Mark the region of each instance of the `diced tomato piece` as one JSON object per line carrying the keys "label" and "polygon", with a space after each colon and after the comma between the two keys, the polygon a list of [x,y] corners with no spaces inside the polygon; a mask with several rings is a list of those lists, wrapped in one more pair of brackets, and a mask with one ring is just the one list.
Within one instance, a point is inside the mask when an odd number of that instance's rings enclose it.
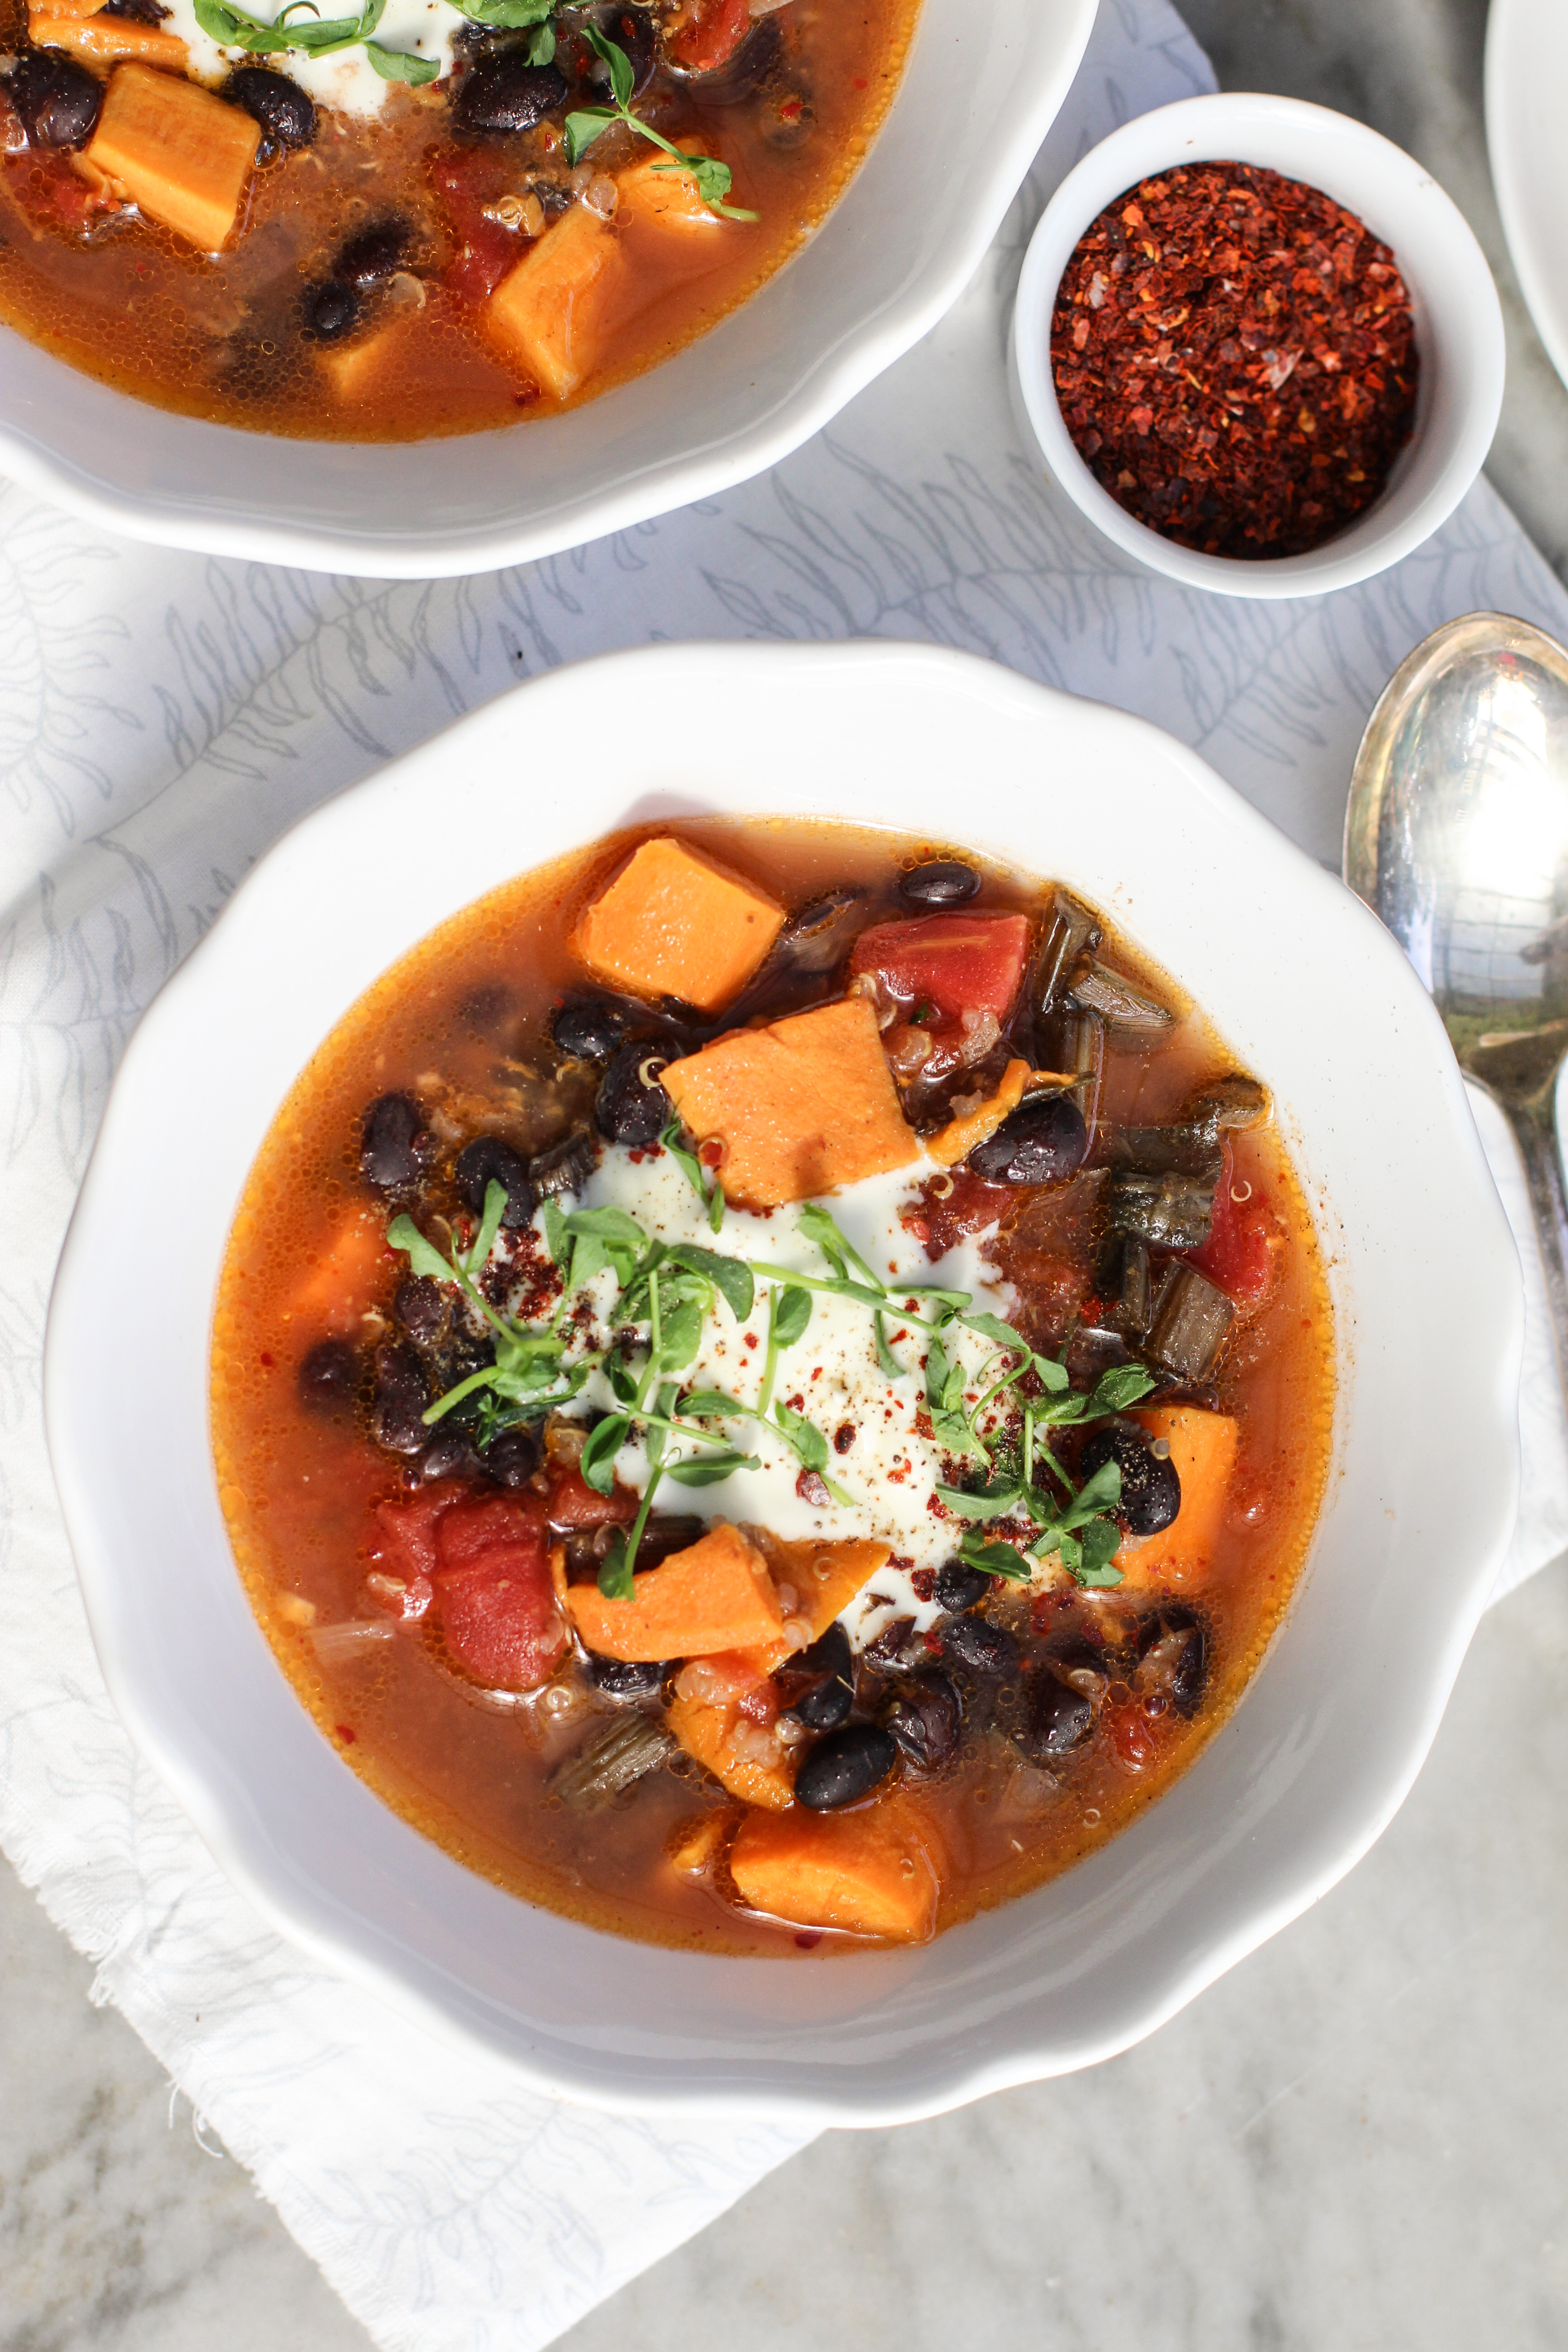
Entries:
{"label": "diced tomato piece", "polygon": [[461,1501],[442,1516],[437,1535],[440,1567],[443,1571],[468,1568],[491,1549],[540,1542],[543,1533],[543,1512],[537,1496],[507,1495]]}
{"label": "diced tomato piece", "polygon": [[544,1529],[535,1527],[528,1542],[491,1544],[469,1565],[441,1571],[435,1580],[436,1601],[446,1651],[454,1663],[489,1688],[529,1690],[548,1680],[566,1651],[569,1636],[556,1601],[549,1569]]}
{"label": "diced tomato piece", "polygon": [[[912,1208],[901,1219],[907,1229],[922,1243],[929,1260],[935,1264],[963,1237],[996,1223],[1017,1202],[1014,1188],[990,1184],[975,1171],[961,1167],[946,1176],[927,1181]],[[935,1189],[945,1184],[945,1193]]]}
{"label": "diced tomato piece", "polygon": [[485,207],[507,191],[508,176],[506,157],[489,145],[442,153],[431,163],[431,174],[441,214],[459,249],[443,275],[443,283],[459,299],[477,306],[487,299],[525,248],[519,234],[485,216]]}
{"label": "diced tomato piece", "polygon": [[925,1075],[937,1077],[960,1066],[977,1023],[988,1014],[999,1028],[1011,1011],[1022,985],[1029,951],[1029,924],[1025,916],[952,912],[872,927],[858,940],[850,961],[851,976],[874,975],[882,992],[931,1034],[933,1052],[924,1066]]}
{"label": "diced tomato piece", "polygon": [[1226,1144],[1221,1174],[1216,1187],[1214,1217],[1209,1238],[1200,1248],[1180,1254],[1240,1306],[1260,1305],[1271,1286],[1281,1229],[1278,1219],[1257,1187],[1238,1202],[1234,1193],[1247,1189],[1235,1181],[1231,1146]]}
{"label": "diced tomato piece", "polygon": [[687,16],[668,35],[667,46],[677,65],[689,72],[710,71],[730,59],[749,30],[752,19],[748,0],[695,0]]}
{"label": "diced tomato piece", "polygon": [[563,1468],[554,1473],[545,1507],[550,1526],[557,1531],[569,1531],[616,1524],[626,1524],[637,1516],[640,1498],[634,1490],[616,1485],[607,1496],[600,1494],[587,1485],[576,1469]]}
{"label": "diced tomato piece", "polygon": [[437,1542],[437,1528],[445,1514],[469,1496],[471,1490],[458,1480],[434,1481],[405,1499],[383,1502],[375,1507],[376,1532],[370,1547],[376,1564],[391,1575],[406,1578],[433,1576],[440,1563]]}

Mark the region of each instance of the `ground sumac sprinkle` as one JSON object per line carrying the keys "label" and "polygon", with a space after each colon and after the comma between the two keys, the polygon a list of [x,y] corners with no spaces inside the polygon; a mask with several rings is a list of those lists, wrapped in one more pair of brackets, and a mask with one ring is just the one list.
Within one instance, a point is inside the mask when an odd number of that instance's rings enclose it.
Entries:
{"label": "ground sumac sprinkle", "polygon": [[1099,480],[1127,511],[1164,536],[1206,552],[1249,559],[1306,553],[1334,535],[1377,498],[1414,422],[1418,365],[1408,295],[1392,253],[1354,216],[1321,192],[1258,167],[1224,162],[1177,168],[1131,189],[1099,215],[1074,250],[1058,289],[1052,329],[1053,380],[1069,435]]}

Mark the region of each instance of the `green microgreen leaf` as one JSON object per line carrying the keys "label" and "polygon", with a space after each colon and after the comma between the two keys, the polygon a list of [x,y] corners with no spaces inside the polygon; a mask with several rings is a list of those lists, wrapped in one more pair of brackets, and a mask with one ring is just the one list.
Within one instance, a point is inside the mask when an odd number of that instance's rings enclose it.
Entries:
{"label": "green microgreen leaf", "polygon": [[684,1416],[694,1418],[745,1416],[747,1409],[725,1392],[718,1390],[697,1390],[686,1392],[679,1400],[679,1410]]}
{"label": "green microgreen leaf", "polygon": [[544,25],[553,15],[558,0],[452,0],[461,14],[472,21],[495,29],[520,29]]}
{"label": "green microgreen leaf", "polygon": [[718,1483],[739,1472],[757,1471],[761,1466],[759,1457],[733,1449],[726,1449],[721,1452],[672,1461],[666,1465],[666,1475],[685,1486],[698,1487]]}
{"label": "green microgreen leaf", "polygon": [[680,1168],[705,1205],[710,1230],[716,1234],[721,1230],[725,1211],[725,1202],[722,1186],[717,1175],[706,1170],[698,1156],[682,1142],[683,1129],[679,1120],[675,1118],[661,1131],[660,1142]]}
{"label": "green microgreen leaf", "polygon": [[604,1559],[598,1570],[597,1584],[600,1592],[605,1599],[631,1601],[635,1598],[634,1569],[635,1556],[625,1531],[617,1528],[613,1534]]}
{"label": "green microgreen leaf", "polygon": [[611,1415],[599,1423],[590,1433],[583,1447],[578,1467],[584,1481],[597,1493],[607,1496],[613,1489],[615,1458],[629,1434],[630,1422],[626,1415]]}
{"label": "green microgreen leaf", "polygon": [[441,69],[438,59],[420,58],[411,53],[388,50],[374,40],[364,44],[367,58],[375,72],[384,80],[419,86],[436,79]]}
{"label": "green microgreen leaf", "polygon": [[595,108],[574,110],[565,117],[564,125],[568,162],[574,166],[605,129],[622,119],[617,110]]}
{"label": "green microgreen leaf", "polygon": [[976,1494],[939,1484],[934,1487],[939,1499],[956,1515],[971,1520],[986,1521],[1011,1516],[1016,1511],[1026,1494],[1022,1480],[1014,1479],[993,1484]]}
{"label": "green microgreen leaf", "polygon": [[964,1564],[984,1572],[1016,1581],[1028,1581],[1033,1572],[1030,1563],[1011,1546],[1000,1541],[989,1541],[972,1534],[967,1534],[960,1540],[959,1554]]}
{"label": "green microgreen leaf", "polygon": [[885,1315],[877,1311],[872,1318],[875,1346],[879,1368],[884,1377],[890,1380],[902,1378],[903,1369],[893,1352],[887,1335]]}
{"label": "green microgreen leaf", "polygon": [[831,1497],[842,1506],[853,1507],[856,1499],[827,1475],[830,1457],[826,1435],[804,1415],[781,1401],[774,1406],[773,1423],[806,1468],[820,1476]]}
{"label": "green microgreen leaf", "polygon": [[752,1314],[755,1291],[754,1279],[749,1265],[742,1259],[681,1243],[668,1250],[668,1263],[700,1276],[721,1293],[738,1324],[745,1322]]}
{"label": "green microgreen leaf", "polygon": [[391,1247],[407,1255],[412,1274],[450,1285],[457,1277],[453,1266],[426,1239],[408,1214],[398,1215],[387,1227],[386,1240]]}
{"label": "green microgreen leaf", "polygon": [[[1063,1538],[1063,1559],[1080,1586],[1092,1589],[1110,1589],[1123,1581],[1122,1571],[1111,1564],[1121,1539],[1120,1529],[1110,1519],[1094,1518],[1085,1524],[1079,1538]],[[1068,1558],[1067,1545],[1073,1544],[1075,1557]]]}
{"label": "green microgreen leaf", "polygon": [[1086,1417],[1091,1418],[1123,1412],[1151,1392],[1156,1384],[1142,1366],[1130,1364],[1112,1368],[1102,1373],[1088,1406]]}

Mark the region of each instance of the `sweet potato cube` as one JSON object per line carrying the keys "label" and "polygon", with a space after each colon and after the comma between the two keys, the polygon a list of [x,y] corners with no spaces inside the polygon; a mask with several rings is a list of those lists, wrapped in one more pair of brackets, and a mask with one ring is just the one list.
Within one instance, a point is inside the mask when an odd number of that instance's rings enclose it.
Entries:
{"label": "sweet potato cube", "polygon": [[289,1312],[296,1321],[310,1327],[311,1336],[321,1329],[340,1333],[350,1330],[374,1302],[394,1262],[385,1240],[384,1213],[357,1204],[342,1213],[323,1252],[312,1257],[308,1273],[289,1298]]}
{"label": "sweet potato cube", "polygon": [[[777,1588],[788,1586],[797,1594],[795,1614],[807,1622],[814,1641],[823,1634],[868,1580],[883,1568],[891,1555],[889,1545],[868,1538],[851,1538],[829,1542],[785,1541],[761,1528],[755,1532]],[[750,1654],[760,1677],[772,1674],[792,1653],[783,1640]]]}
{"label": "sweet potato cube", "polygon": [[836,1929],[910,1943],[929,1941],[936,1926],[939,1884],[931,1852],[915,1818],[893,1799],[842,1813],[812,1813],[802,1808],[750,1814],[742,1824],[730,1856],[730,1872],[743,1901],[753,1909],[802,1927]]}
{"label": "sweet potato cube", "polygon": [[665,1721],[680,1746],[716,1778],[730,1793],[748,1804],[772,1811],[784,1811],[795,1806],[793,1777],[783,1762],[766,1763],[747,1751],[746,1738],[756,1730],[735,1704],[710,1704],[677,1696],[671,1702]]}
{"label": "sweet potato cube", "polygon": [[647,840],[584,909],[574,931],[574,950],[597,978],[637,996],[673,996],[704,1012],[715,1012],[739,992],[764,961],[784,920],[784,910],[766,893],[706,854],[672,835]]}
{"label": "sweet potato cube", "polygon": [[967,1159],[970,1153],[996,1132],[1022,1100],[1030,1065],[1020,1059],[1009,1060],[996,1092],[964,1115],[950,1120],[943,1128],[926,1139],[926,1155],[943,1167],[953,1167]]}
{"label": "sweet potato cube", "polygon": [[734,1527],[721,1525],[658,1567],[635,1574],[633,1598],[608,1600],[593,1584],[570,1587],[566,1601],[585,1646],[601,1655],[629,1662],[652,1662],[757,1649],[777,1640],[782,1627],[782,1612],[763,1555]]}
{"label": "sweet potato cube", "polygon": [[110,78],[96,132],[86,152],[90,164],[121,184],[142,211],[205,251],[217,252],[232,235],[257,153],[261,127],[253,118],[193,82],[135,62],[120,65]]}
{"label": "sweet potato cube", "polygon": [[41,45],[63,48],[89,64],[111,65],[130,58],[183,74],[188,59],[187,46],[182,37],[159,26],[88,11],[46,12],[34,5],[29,11],[28,26],[31,37]]}
{"label": "sweet potato cube", "polygon": [[1125,1540],[1114,1558],[1129,1589],[1169,1581],[1185,1585],[1199,1582],[1210,1561],[1220,1532],[1225,1506],[1237,1453],[1238,1427],[1231,1418],[1192,1406],[1140,1409],[1132,1415],[1154,1438],[1166,1440],[1181,1483],[1182,1501],[1177,1517],[1168,1528],[1149,1537]]}
{"label": "sweet potato cube", "polygon": [[760,1208],[802,1200],[912,1163],[920,1155],[919,1140],[902,1116],[872,1008],[865,998],[857,996],[758,1028],[735,1031],[663,1071],[663,1084],[687,1128],[700,1139],[717,1139],[724,1146],[721,1171],[726,1197],[742,1205]]}
{"label": "sweet potato cube", "polygon": [[508,357],[521,363],[544,392],[561,402],[571,396],[596,364],[604,311],[625,265],[616,235],[604,216],[587,205],[576,204],[513,266],[485,306],[483,317],[488,333]]}
{"label": "sweet potato cube", "polygon": [[691,172],[673,164],[672,159],[659,157],[638,164],[618,175],[617,218],[693,242],[712,237],[714,232],[735,226],[707,206]]}
{"label": "sweet potato cube", "polygon": [[676,1874],[689,1879],[708,1876],[718,1864],[734,1832],[738,1818],[732,1808],[705,1812],[682,1822],[667,1842],[666,1855]]}

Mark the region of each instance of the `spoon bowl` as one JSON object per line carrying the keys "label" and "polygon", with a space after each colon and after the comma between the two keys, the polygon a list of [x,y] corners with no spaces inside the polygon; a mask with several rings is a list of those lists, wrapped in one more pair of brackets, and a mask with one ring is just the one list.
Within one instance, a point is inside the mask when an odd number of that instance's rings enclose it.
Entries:
{"label": "spoon bowl", "polygon": [[1543,631],[1510,615],[1479,612],[1443,625],[1414,650],[1391,680],[1370,719],[1354,766],[1342,852],[1344,879],[1399,940],[1440,1012],[1461,1066],[1501,1107],[1521,1146],[1543,1265],[1561,1371],[1568,1388],[1568,1201],[1554,1116],[1557,1078],[1568,1045],[1568,653]]}

